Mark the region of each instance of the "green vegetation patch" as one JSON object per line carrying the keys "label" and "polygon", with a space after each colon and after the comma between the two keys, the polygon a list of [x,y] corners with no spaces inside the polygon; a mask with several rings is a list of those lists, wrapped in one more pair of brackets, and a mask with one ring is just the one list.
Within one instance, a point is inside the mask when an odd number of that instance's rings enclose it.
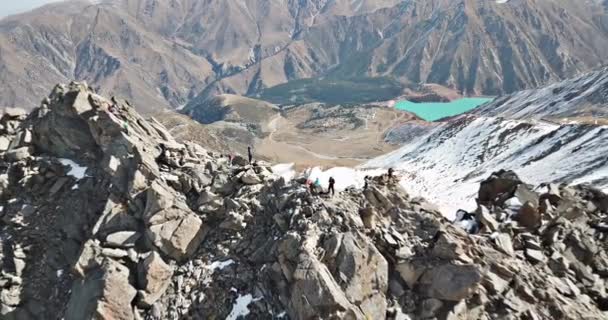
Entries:
{"label": "green vegetation patch", "polygon": [[386,77],[361,77],[359,78],[346,79],[324,78],[304,79],[294,80],[284,84],[262,90],[255,97],[263,100],[282,105],[296,105],[317,102],[332,104],[361,104],[382,101],[386,101],[400,95],[403,91],[403,85],[394,79]]}

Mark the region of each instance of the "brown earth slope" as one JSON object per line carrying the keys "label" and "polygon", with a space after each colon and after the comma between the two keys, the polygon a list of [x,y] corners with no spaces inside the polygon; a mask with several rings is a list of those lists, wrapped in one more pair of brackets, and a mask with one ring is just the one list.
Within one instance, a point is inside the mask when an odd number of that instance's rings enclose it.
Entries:
{"label": "brown earth slope", "polygon": [[102,93],[111,93],[137,101],[139,110],[150,111],[166,107],[178,108],[199,95],[204,99],[219,93],[255,94],[264,89],[297,79],[327,76],[339,78],[391,76],[405,83],[438,83],[469,94],[493,95],[528,88],[574,75],[608,61],[608,30],[606,10],[599,1],[557,0],[519,0],[501,4],[490,1],[468,0],[415,0],[406,2],[394,0],[309,0],[305,1],[255,0],[196,1],[192,0],[107,0],[92,4],[83,0],[55,4],[24,14],[0,20],[0,105],[33,108],[52,85],[72,79],[85,80]]}
{"label": "brown earth slope", "polygon": [[375,105],[347,106],[329,106],[317,103],[279,110],[276,106],[262,101],[233,95],[223,95],[208,100],[195,109],[186,111],[192,118],[172,112],[165,112],[157,117],[178,139],[185,141],[192,140],[205,146],[228,153],[246,154],[248,146],[253,146],[256,158],[278,163],[295,163],[298,168],[313,166],[353,166],[396,149],[399,141],[393,139],[394,135],[389,135],[393,129],[401,127],[405,124],[424,127],[433,126],[410,113]]}

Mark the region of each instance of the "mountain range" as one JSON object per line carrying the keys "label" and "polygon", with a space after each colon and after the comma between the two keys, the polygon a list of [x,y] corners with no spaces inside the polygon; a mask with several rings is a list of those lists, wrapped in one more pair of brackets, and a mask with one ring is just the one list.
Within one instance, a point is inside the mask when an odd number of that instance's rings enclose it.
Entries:
{"label": "mountain range", "polygon": [[5,18],[0,23],[0,105],[32,109],[54,84],[74,79],[85,80],[101,93],[111,93],[138,102],[139,110],[146,112],[179,107],[223,93],[273,98],[277,103],[288,104],[301,81],[313,81],[313,91],[325,86],[327,81],[341,83],[323,96],[343,98],[360,91],[363,82],[366,90],[362,102],[385,100],[420,84],[434,83],[454,89],[465,95],[500,95],[571,77],[599,66],[608,58],[608,27],[606,7],[601,1],[542,0],[513,0],[508,2],[469,0],[334,0],[309,0],[305,1],[253,0],[200,1],[188,0],[107,0],[91,2],[77,0],[52,4],[30,12]]}

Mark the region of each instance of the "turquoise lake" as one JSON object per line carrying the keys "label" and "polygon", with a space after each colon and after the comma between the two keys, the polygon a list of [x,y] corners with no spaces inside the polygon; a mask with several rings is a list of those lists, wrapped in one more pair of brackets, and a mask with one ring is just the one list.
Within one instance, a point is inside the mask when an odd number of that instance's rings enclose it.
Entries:
{"label": "turquoise lake", "polygon": [[416,103],[408,101],[407,100],[398,102],[395,107],[400,110],[412,112],[421,118],[427,121],[435,121],[445,117],[454,116],[467,112],[485,103],[493,100],[493,98],[464,98],[450,102],[442,103],[443,102],[421,103]]}

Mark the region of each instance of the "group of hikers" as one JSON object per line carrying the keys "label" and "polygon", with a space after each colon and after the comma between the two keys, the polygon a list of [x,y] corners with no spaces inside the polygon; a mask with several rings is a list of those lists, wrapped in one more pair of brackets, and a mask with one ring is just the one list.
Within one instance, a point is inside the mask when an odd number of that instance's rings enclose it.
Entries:
{"label": "group of hikers", "polygon": [[324,192],[322,187],[321,185],[320,178],[317,177],[313,183],[312,180],[308,179],[306,180],[306,184],[311,193],[316,194],[329,194],[333,197],[335,194],[335,179],[332,177],[330,177],[328,183],[329,183],[327,192]]}
{"label": "group of hikers", "polygon": [[[317,177],[313,182],[309,177],[305,183],[310,192],[314,194],[324,194],[334,196],[335,194],[335,187],[336,181],[334,177],[330,177],[328,181],[328,187],[327,191],[324,191],[319,177]],[[253,150],[251,146],[248,146],[247,150],[248,158],[248,163],[253,165]],[[393,168],[389,168],[387,176],[389,181],[394,180],[395,177]],[[369,176],[365,176],[364,181],[364,190],[368,188],[369,182],[372,178]],[[231,165],[233,164],[234,156],[233,154],[228,155],[229,163]]]}
{"label": "group of hikers", "polygon": [[[328,185],[328,189],[326,193],[321,186],[320,178],[317,177],[314,182],[310,179],[306,179],[306,184],[311,193],[316,194],[327,194],[333,197],[335,194],[335,186],[336,180],[332,177],[329,178]],[[397,181],[397,176],[395,176],[395,172],[393,168],[389,168],[387,175],[383,176],[386,181],[391,182]],[[363,189],[365,190],[369,188],[369,183],[373,178],[369,176],[364,176],[364,184]]]}

